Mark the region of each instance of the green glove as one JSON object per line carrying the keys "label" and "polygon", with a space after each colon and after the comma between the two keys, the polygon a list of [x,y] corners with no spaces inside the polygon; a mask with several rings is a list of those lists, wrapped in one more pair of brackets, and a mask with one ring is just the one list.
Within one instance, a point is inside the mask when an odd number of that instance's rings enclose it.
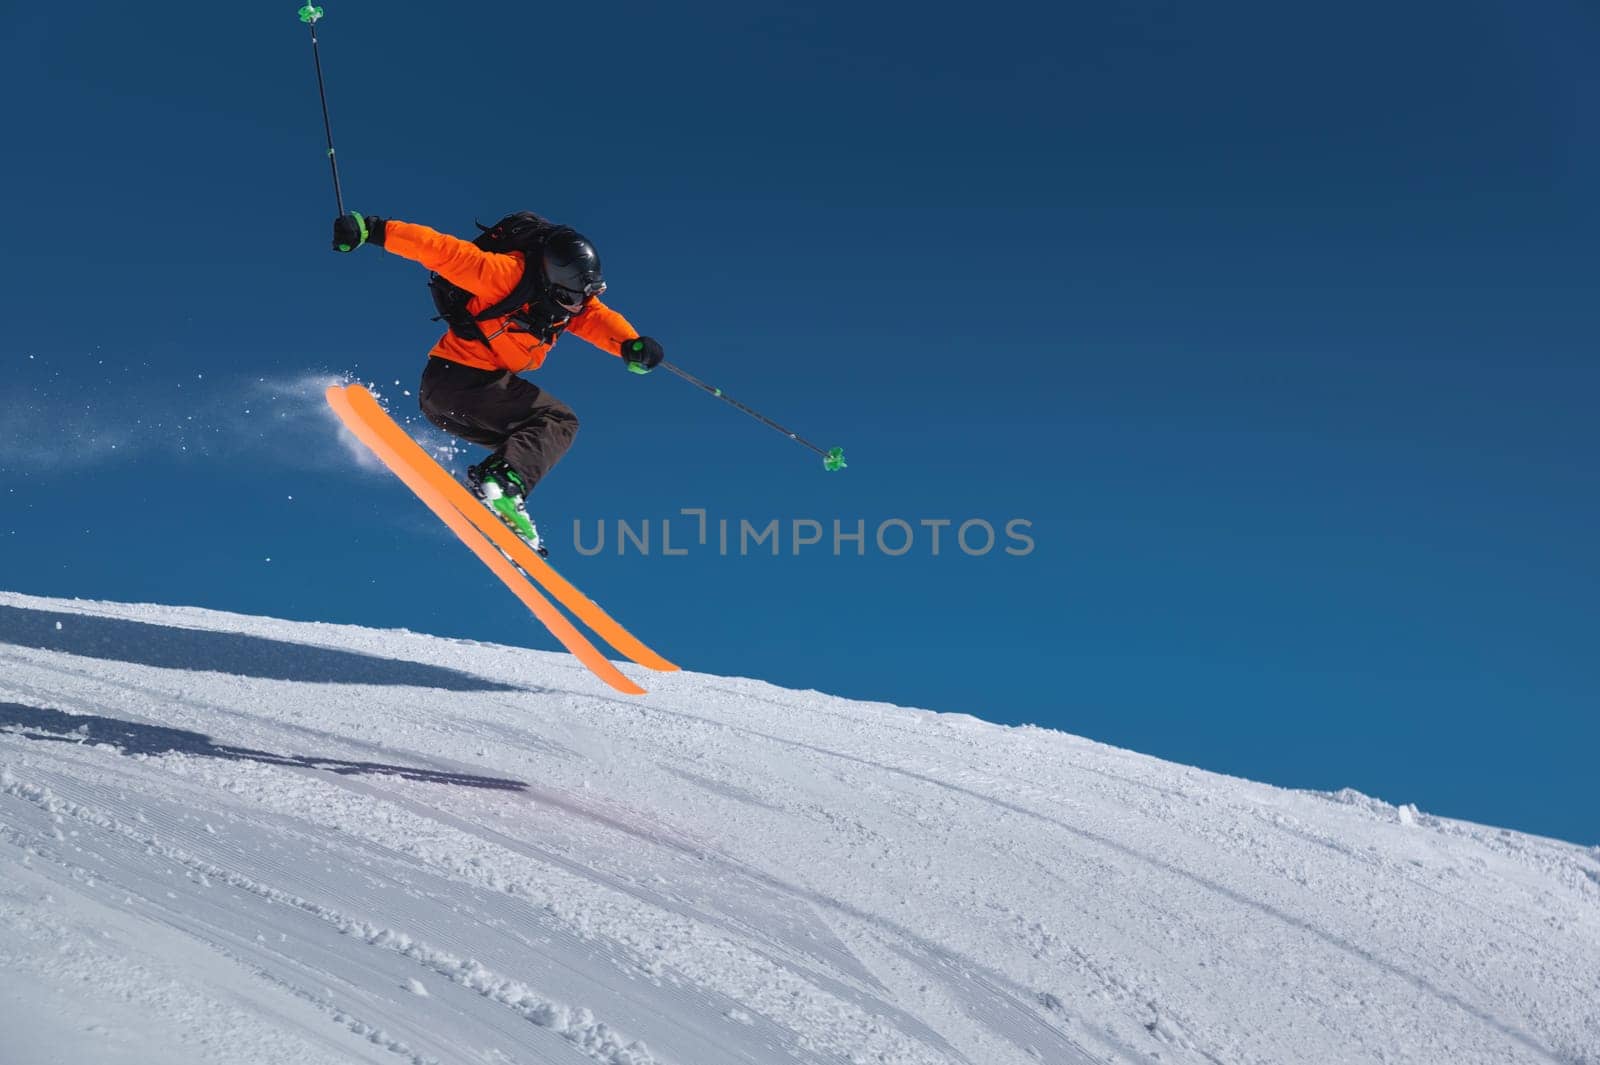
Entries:
{"label": "green glove", "polygon": [[365,216],[351,211],[341,216],[334,221],[332,246],[335,251],[349,252],[362,245],[370,243],[381,246],[384,240],[385,220],[376,216]]}
{"label": "green glove", "polygon": [[626,360],[629,371],[638,374],[647,374],[664,360],[664,352],[660,343],[651,337],[639,337],[622,343],[622,356]]}

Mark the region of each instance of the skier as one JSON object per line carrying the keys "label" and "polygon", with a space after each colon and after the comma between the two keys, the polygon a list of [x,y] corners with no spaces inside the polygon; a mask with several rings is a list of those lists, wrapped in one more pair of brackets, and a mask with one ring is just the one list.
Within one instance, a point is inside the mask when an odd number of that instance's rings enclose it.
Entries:
{"label": "skier", "polygon": [[598,347],[624,359],[630,372],[647,373],[663,361],[663,348],[655,339],[639,335],[626,319],[597,298],[606,288],[596,248],[578,232],[525,211],[507,216],[470,243],[419,224],[350,212],[334,222],[333,249],[344,253],[369,243],[428,267],[435,305],[449,329],[431,349],[419,390],[420,408],[429,421],[450,434],[493,449],[485,460],[468,468],[468,483],[476,495],[542,556],[547,552],[525,506],[527,495],[571,446],[579,423],[571,408],[518,374],[539,368],[559,336],[568,329]]}

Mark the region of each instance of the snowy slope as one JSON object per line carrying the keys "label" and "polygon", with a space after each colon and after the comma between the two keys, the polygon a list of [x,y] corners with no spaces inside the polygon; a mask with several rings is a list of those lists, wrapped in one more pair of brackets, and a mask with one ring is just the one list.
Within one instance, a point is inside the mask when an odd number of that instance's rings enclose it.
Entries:
{"label": "snowy slope", "polygon": [[617,698],[564,656],[394,632],[267,620],[189,609],[55,601],[0,593],[0,1064],[229,1062],[656,1063],[875,1062],[1007,1065],[1085,1062],[1600,1062],[1600,851],[1424,815],[1359,796],[1291,792],[1192,769],[1060,734],[701,675],[652,676],[648,698]]}

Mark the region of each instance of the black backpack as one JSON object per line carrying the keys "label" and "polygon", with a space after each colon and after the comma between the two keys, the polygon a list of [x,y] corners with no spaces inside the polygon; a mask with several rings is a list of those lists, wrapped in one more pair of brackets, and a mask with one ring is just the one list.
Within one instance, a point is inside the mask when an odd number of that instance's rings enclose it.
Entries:
{"label": "black backpack", "polygon": [[531,212],[522,211],[507,215],[489,228],[475,222],[481,233],[472,243],[483,250],[496,253],[521,252],[526,262],[522,278],[504,298],[474,315],[468,311],[468,303],[476,295],[435,273],[431,274],[428,284],[438,314],[433,320],[445,322],[453,334],[464,339],[490,344],[479,322],[508,316],[523,330],[534,334],[545,343],[552,343],[566,327],[570,316],[558,310],[547,310],[541,299],[544,289],[540,258],[544,242],[551,233],[563,228]]}

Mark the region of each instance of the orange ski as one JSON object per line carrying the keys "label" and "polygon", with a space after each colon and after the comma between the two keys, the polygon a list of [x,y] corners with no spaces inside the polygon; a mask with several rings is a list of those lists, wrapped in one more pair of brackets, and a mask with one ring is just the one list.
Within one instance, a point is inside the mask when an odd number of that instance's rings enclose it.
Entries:
{"label": "orange ski", "polygon": [[563,577],[482,505],[471,493],[426,453],[387,413],[364,386],[352,383],[344,390],[353,409],[408,466],[422,476],[426,483],[462,514],[558,602],[624,656],[645,667],[659,671],[674,671],[680,668],[645,645]]}
{"label": "orange ski", "polygon": [[[440,493],[411,463],[392,446],[376,425],[352,406],[355,391],[371,400],[370,393],[355,385],[350,390],[332,385],[326,392],[327,401],[342,422],[446,524],[533,613],[565,647],[599,678],[623,694],[643,695],[645,690],[620,672],[575,626],[481,535],[479,527],[467,518],[452,501]],[[416,449],[434,469],[439,469],[420,447]],[[385,414],[383,422],[394,425]]]}

